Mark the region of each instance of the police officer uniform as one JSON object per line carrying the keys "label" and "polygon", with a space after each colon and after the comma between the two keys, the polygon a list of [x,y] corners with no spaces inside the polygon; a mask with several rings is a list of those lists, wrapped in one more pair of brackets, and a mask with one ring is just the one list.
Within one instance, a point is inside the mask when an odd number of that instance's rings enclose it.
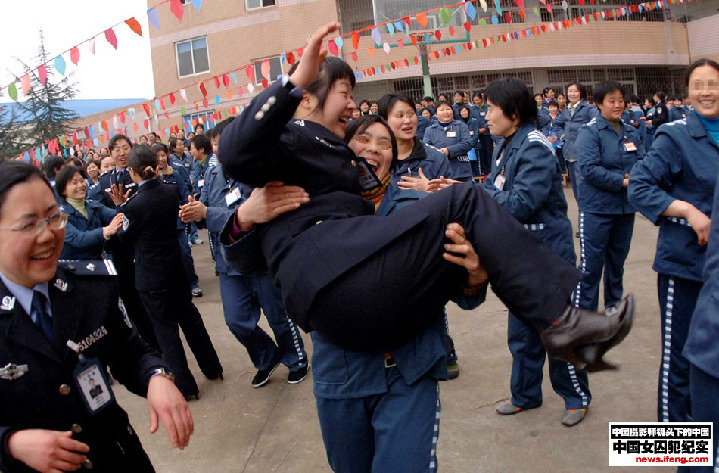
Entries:
{"label": "police officer uniform", "polygon": [[661,215],[675,199],[689,202],[710,218],[719,168],[719,148],[707,132],[696,111],[689,111],[685,119],[665,124],[656,134],[657,145],[653,147],[648,157],[632,170],[629,188],[629,196],[632,204],[659,228],[657,247],[653,268],[658,273],[658,289],[662,322],[662,362],[659,375],[659,421],[685,422],[689,413],[688,364],[682,353],[698,295],[702,287],[702,275],[706,254],[706,246],[699,245],[696,233],[686,220]]}
{"label": "police officer uniform", "polygon": [[[462,224],[489,274],[494,290],[511,310],[545,328],[566,308],[567,300],[580,276],[578,271],[549,248],[542,245],[509,214],[498,206],[488,194],[470,183],[454,185],[384,217],[375,217],[372,203],[362,198],[356,156],[339,137],[317,123],[292,118],[303,94],[285,79],[270,86],[251,102],[243,114],[231,123],[220,138],[220,159],[228,175],[258,188],[273,180],[303,187],[311,197],[309,202],[256,228],[270,272],[281,289],[289,316],[305,331],[316,330],[329,341],[346,349],[381,350],[417,335],[466,282],[466,272],[443,260],[445,228],[450,221]],[[367,283],[392,267],[391,277],[372,287],[373,294],[366,293]],[[227,245],[232,222],[228,222],[220,240]],[[528,255],[515,252],[521,245],[531,249]],[[362,302],[347,305],[348,297]]]}
{"label": "police officer uniform", "polygon": [[[645,113],[646,120],[645,123],[646,131],[646,149],[650,149],[652,147],[656,130],[654,123],[656,111],[656,107],[652,107],[647,109]],[[651,125],[646,122],[647,121],[652,121]]]}
{"label": "police officer uniform", "polygon": [[223,370],[199,312],[192,302],[188,279],[176,235],[178,208],[177,189],[157,179],[150,179],[141,183],[136,193],[120,207],[126,219],[122,231],[117,234],[121,241],[133,243],[135,250],[135,283],[143,304],[149,315],[164,356],[176,376],[178,388],[186,398],[198,394],[198,387],[189,368],[178,330],[179,325],[203,373],[210,379],[221,378]]}
{"label": "police officer uniform", "polygon": [[626,173],[631,175],[633,166],[645,156],[644,147],[635,129],[629,125],[619,122],[619,133],[602,115],[594,118],[579,130],[576,142],[576,149],[582,180],[579,185],[579,199],[580,269],[585,273],[575,292],[574,304],[583,309],[598,310],[599,284],[604,272],[604,307],[612,307],[622,300],[624,264],[630,248],[634,222],[635,210],[628,200],[627,191],[623,184]]}
{"label": "police officer uniform", "polygon": [[445,124],[438,121],[434,122],[426,129],[423,142],[438,149],[445,148],[449,151],[448,157],[454,178],[461,181],[468,181],[472,179],[472,170],[467,153],[473,148],[473,140],[469,132],[469,129],[463,121],[454,120]]}
{"label": "police officer uniform", "polygon": [[148,473],[154,470],[124,411],[111,396],[90,398],[83,394],[85,385],[76,381],[77,369],[91,367],[80,363],[78,355],[66,345],[69,340],[78,344],[85,360],[99,360],[95,372],[104,376],[104,391],[111,390],[107,378],[107,367],[111,369],[113,377],[137,395],[146,396],[149,378],[156,368],[169,368],[164,360],[141,339],[127,315],[112,278],[103,276],[111,274],[111,262],[96,261],[89,267],[73,263],[61,264],[52,280],[34,287],[50,298],[45,300],[45,309],[51,317],[52,332],[50,340],[29,314],[37,315],[31,308],[33,290],[19,287],[3,277],[0,283],[0,390],[0,470],[8,473],[34,471],[10,457],[7,443],[9,435],[18,430],[41,429],[73,432],[73,439],[87,444],[89,448],[83,470],[123,473],[130,471]]}
{"label": "police officer uniform", "polygon": [[[307,367],[307,355],[297,326],[289,319],[279,291],[274,285],[265,267],[245,274],[233,270],[227,263],[219,250],[216,254],[216,270],[219,274],[222,303],[226,323],[231,332],[246,349],[256,369],[261,370],[269,370],[281,361],[292,372],[298,372]],[[237,209],[249,196],[252,189],[231,178],[226,177],[222,166],[214,166],[206,174],[201,200],[207,208],[207,224],[209,232],[216,237]],[[258,325],[261,308],[274,334],[277,344]]]}
{"label": "police officer uniform", "polygon": [[598,109],[594,106],[589,104],[583,100],[579,100],[574,107],[568,104],[556,121],[556,125],[563,128],[564,132],[564,139],[563,154],[565,158],[574,196],[578,200],[579,183],[581,182],[582,175],[577,164],[578,154],[575,143],[579,129],[593,118],[599,115]]}
{"label": "police officer uniform", "polygon": [[[176,164],[168,163],[163,174],[158,176],[164,183],[174,185],[177,191],[178,199],[178,206],[188,202],[188,198],[191,187],[189,183],[189,179],[183,167]],[[196,273],[190,245],[188,241],[185,229],[187,225],[177,216],[177,238],[188,275],[191,289],[199,288],[199,279]]]}
{"label": "police officer uniform", "polygon": [[[559,255],[572,265],[576,263],[571,224],[567,216],[567,205],[562,186],[561,171],[551,144],[542,133],[529,124],[519,128],[509,143],[503,139],[495,150],[494,166],[483,186],[495,200],[536,236],[546,243]],[[510,312],[508,327],[508,342],[513,361],[510,385],[512,395],[511,402],[513,406],[524,409],[539,407],[543,402],[541,386],[546,353],[536,329]],[[564,400],[566,410],[587,409],[591,399],[586,372],[576,370],[572,364],[549,357],[549,374],[553,388]]]}
{"label": "police officer uniform", "polygon": [[[716,342],[719,338],[719,305],[717,297],[719,293],[719,225],[712,225],[706,252],[706,262],[703,273],[705,282],[699,294],[683,351],[683,355],[689,360],[690,366],[689,388],[691,399],[691,413],[693,422],[713,422],[715,427],[713,439],[714,466],[719,465],[719,438],[716,434],[716,427],[719,423],[719,405],[716,401],[716,394],[719,390],[719,370],[716,363],[719,358],[719,346]],[[687,469],[693,473],[712,473],[716,471],[710,466],[702,467],[697,465]],[[712,214],[719,215],[719,191],[715,190]]]}

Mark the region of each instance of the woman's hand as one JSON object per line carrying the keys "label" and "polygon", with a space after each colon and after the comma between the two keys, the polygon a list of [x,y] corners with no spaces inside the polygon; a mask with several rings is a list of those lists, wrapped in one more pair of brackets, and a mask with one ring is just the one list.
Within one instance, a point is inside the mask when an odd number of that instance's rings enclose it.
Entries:
{"label": "woman's hand", "polygon": [[443,255],[444,259],[450,262],[463,267],[468,271],[468,278],[467,289],[477,289],[483,287],[488,279],[488,273],[482,265],[471,243],[466,239],[465,230],[459,223],[449,223],[445,234],[453,243],[444,244],[446,252]]}
{"label": "woman's hand", "polygon": [[446,155],[447,156],[451,155],[450,154],[449,150],[447,149],[449,148],[440,148],[439,151],[440,151]]}
{"label": "woman's hand", "polygon": [[110,188],[107,192],[115,205],[118,206],[122,204],[126,201],[129,196],[131,189],[123,193],[123,184],[112,184]]}
{"label": "woman's hand", "polygon": [[337,22],[331,22],[321,27],[314,32],[307,45],[304,49],[302,57],[296,70],[289,78],[290,82],[294,85],[301,88],[305,88],[311,84],[316,78],[318,74],[320,66],[327,55],[328,51],[322,49],[322,42],[326,36],[339,30],[341,24]]}
{"label": "woman's hand", "polygon": [[13,458],[42,473],[59,473],[78,470],[86,460],[85,454],[89,451],[89,447],[83,443],[72,439],[72,432],[68,431],[64,432],[40,429],[29,429],[15,432],[8,438],[8,451]]}
{"label": "woman's hand", "polygon": [[427,191],[430,192],[436,192],[452,185],[461,182],[456,180],[447,178],[442,176],[438,179],[433,179],[428,182],[428,186]]}
{"label": "woman's hand", "polygon": [[123,213],[118,213],[111,221],[107,226],[102,229],[104,239],[109,239],[111,236],[116,234],[123,226]]}
{"label": "woman's hand", "polygon": [[272,181],[267,183],[264,187],[254,189],[248,199],[237,209],[236,216],[240,229],[244,232],[250,230],[254,225],[267,222],[285,213],[296,209],[303,204],[309,202],[309,195],[303,188],[296,186],[287,186],[280,182]]}
{"label": "woman's hand", "polygon": [[401,189],[414,189],[420,191],[428,191],[429,183],[430,182],[423,172],[421,166],[418,171],[419,173],[419,177],[413,177],[411,174],[411,168],[409,171],[410,174],[406,176],[401,176],[401,179],[398,183],[398,187]]}
{"label": "woman's hand", "polygon": [[708,242],[711,224],[711,219],[698,209],[694,208],[687,212],[686,219],[692,227],[696,234],[700,245],[706,245]]}
{"label": "woman's hand", "polygon": [[180,210],[179,215],[181,219],[184,223],[201,221],[201,220],[206,218],[207,212],[207,207],[200,201],[195,200],[194,196],[188,196],[188,203],[183,205]]}
{"label": "woman's hand", "polygon": [[150,378],[147,394],[148,409],[150,417],[150,433],[154,434],[158,429],[158,418],[165,425],[170,441],[174,448],[184,449],[189,443],[190,436],[194,431],[194,424],[189,407],[183,396],[172,381],[162,376],[155,375]]}

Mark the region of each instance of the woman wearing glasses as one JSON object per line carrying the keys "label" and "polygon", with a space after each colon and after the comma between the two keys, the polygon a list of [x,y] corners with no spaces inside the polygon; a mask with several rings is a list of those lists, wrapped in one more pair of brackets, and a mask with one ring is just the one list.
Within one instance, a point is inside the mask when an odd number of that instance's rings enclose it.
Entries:
{"label": "woman wearing glasses", "polygon": [[40,171],[27,164],[7,161],[0,163],[0,388],[3,396],[0,405],[0,470],[8,472],[28,471],[28,467],[39,472],[71,471],[84,467],[106,472],[153,472],[153,468],[124,412],[116,402],[107,379],[107,367],[111,368],[114,378],[136,394],[147,397],[152,433],[157,430],[159,418],[165,426],[174,447],[184,449],[193,430],[192,418],[187,404],[175,386],[166,364],[139,336],[123,312],[115,282],[106,277],[88,277],[58,269],[58,260],[62,251],[67,217],[59,208],[49,184]]}

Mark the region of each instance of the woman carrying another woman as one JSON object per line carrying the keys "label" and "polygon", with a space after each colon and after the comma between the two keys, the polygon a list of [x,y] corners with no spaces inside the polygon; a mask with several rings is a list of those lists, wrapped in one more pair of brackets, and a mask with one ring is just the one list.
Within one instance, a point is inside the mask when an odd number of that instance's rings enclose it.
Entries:
{"label": "woman carrying another woman", "polygon": [[[715,329],[705,331],[692,320],[697,298],[702,288],[708,235],[712,221],[712,206],[719,167],[719,63],[704,59],[696,62],[688,68],[686,82],[694,110],[688,110],[686,119],[662,125],[656,132],[655,141],[647,157],[633,168],[629,185],[629,200],[637,209],[660,228],[653,268],[658,274],[658,290],[662,323],[662,360],[659,373],[658,414],[660,421],[684,422],[692,412],[695,400],[690,400],[690,388],[695,376],[700,383],[719,376],[717,368]],[[698,399],[704,410],[708,407],[706,401]],[[716,397],[707,397],[715,407]],[[693,336],[687,339],[691,324]],[[695,421],[701,420],[693,415]]]}
{"label": "woman carrying another woman", "polygon": [[[220,138],[220,157],[228,174],[258,188],[274,180],[305,188],[311,201],[257,228],[263,252],[276,283],[280,285],[289,315],[306,331],[316,330],[325,339],[345,349],[384,351],[410,338],[433,322],[446,303],[466,284],[467,274],[442,258],[446,226],[454,221],[463,226],[499,297],[513,312],[533,323],[542,334],[545,346],[555,354],[582,363],[599,363],[602,354],[622,338],[622,328],[631,323],[634,310],[633,299],[627,299],[619,312],[609,317],[573,309],[567,302],[580,275],[577,269],[541,243],[479,187],[465,182],[428,196],[385,217],[374,216],[374,205],[362,196],[370,197],[382,186],[365,161],[360,159],[341,141],[355,105],[352,98],[355,76],[348,64],[321,51],[322,39],[340,27],[336,22],[320,28],[311,39],[298,66],[291,73],[262,92]],[[236,214],[220,237],[225,244],[241,238],[251,226],[238,221]],[[581,345],[596,347],[596,353],[588,353]]]}

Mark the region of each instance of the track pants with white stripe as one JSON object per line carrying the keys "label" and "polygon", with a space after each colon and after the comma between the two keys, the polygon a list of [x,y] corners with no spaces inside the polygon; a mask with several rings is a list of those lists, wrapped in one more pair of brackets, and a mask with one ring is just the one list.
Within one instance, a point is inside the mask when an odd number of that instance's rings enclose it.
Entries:
{"label": "track pants with white stripe", "polygon": [[689,388],[689,361],[681,354],[687,338],[692,315],[695,309],[697,298],[702,286],[701,282],[684,279],[659,273],[658,278],[658,292],[661,315],[662,357],[659,373],[658,388],[658,419],[662,422],[687,422],[691,406]]}
{"label": "track pants with white stripe", "polygon": [[[543,403],[542,390],[543,368],[546,356],[546,352],[541,342],[538,331],[515,316],[510,311],[508,322],[508,344],[513,360],[510,384],[513,406],[525,408],[537,407]],[[587,407],[592,399],[588,384],[587,372],[575,370],[572,364],[549,357],[549,375],[554,391],[565,400],[565,409],[582,409]]]}
{"label": "track pants with white stripe", "polygon": [[707,373],[696,366],[690,363],[690,390],[692,398],[696,401],[692,403],[692,420],[696,422],[713,422],[714,426],[713,437],[714,466],[689,466],[679,467],[678,471],[682,473],[719,473],[719,435],[717,435],[717,426],[719,426],[719,404],[716,400],[717,393],[719,393],[719,379]]}

